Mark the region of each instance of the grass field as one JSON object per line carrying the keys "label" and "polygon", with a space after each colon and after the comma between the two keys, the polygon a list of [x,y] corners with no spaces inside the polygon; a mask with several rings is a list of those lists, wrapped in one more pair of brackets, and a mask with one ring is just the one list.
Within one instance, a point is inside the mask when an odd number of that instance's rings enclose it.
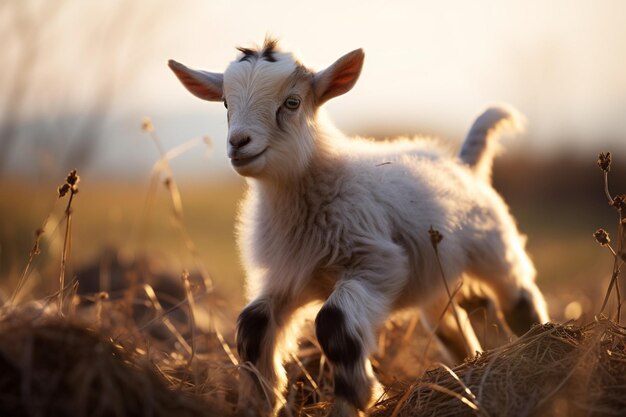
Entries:
{"label": "grass field", "polygon": [[[58,288],[59,267],[64,247],[64,200],[57,201],[56,183],[36,184],[5,180],[0,185],[0,283],[3,305],[10,297],[28,261],[35,231],[51,212],[41,243],[41,255],[34,257],[26,283],[18,298],[24,307],[5,310],[0,325],[0,367],[23,382],[24,372],[56,376],[60,380],[83,371],[95,362],[107,368],[99,378],[137,378],[136,383],[167,397],[173,389],[182,395],[168,405],[154,400],[156,415],[174,415],[171,406],[186,408],[175,415],[230,415],[236,396],[237,357],[232,356],[234,318],[244,302],[243,279],[234,237],[237,203],[245,189],[242,181],[178,183],[184,211],[182,225],[176,222],[169,193],[162,186],[152,195],[147,184],[93,182],[84,176],[72,206],[71,249],[66,274],[69,284],[75,278],[80,282],[76,296],[71,288],[66,291],[66,318],[60,321],[46,313]],[[578,324],[591,323],[597,315],[611,275],[612,256],[594,241],[592,234],[600,226],[612,232],[617,224],[614,210],[607,205],[603,190],[603,178],[592,155],[587,161],[568,158],[540,161],[517,155],[500,161],[495,170],[495,185],[509,203],[522,231],[528,235],[528,249],[538,269],[538,283],[547,296],[551,317],[558,322],[579,317]],[[387,384],[390,399],[380,404],[374,415],[447,415],[465,415],[471,408],[454,411],[455,404],[465,404],[451,392],[462,388],[447,371],[423,374],[442,358],[425,330],[414,326],[414,317],[398,316],[383,329],[374,363],[381,380]],[[513,372],[501,355],[528,355],[528,345],[552,361],[535,361],[554,381],[590,358],[598,345],[610,339],[613,358],[620,354],[625,342],[622,328],[606,321],[591,327],[546,327],[511,346],[485,354],[474,363],[454,370],[473,389],[483,389],[487,374],[476,380],[475,373],[498,362],[501,372]],[[289,366],[291,389],[285,399],[295,414],[322,416],[332,389],[328,368],[309,332]],[[97,379],[94,388],[105,384],[104,396],[108,395],[120,410],[103,405],[82,405],[85,415],[138,415],[126,401],[126,393],[105,386],[112,381]],[[63,356],[63,367],[57,368],[54,350],[75,342],[78,350],[98,347],[134,366],[130,377],[125,367],[110,363],[110,357]],[[38,340],[52,350],[36,365],[16,365],[18,354],[6,346],[28,345],[28,340]],[[533,415],[579,415],[556,400],[574,389],[568,383]],[[494,415],[514,407],[476,398],[477,415]],[[616,191],[626,191],[626,177],[618,175],[624,164],[613,166],[611,188]],[[209,272],[215,290],[209,292],[199,273],[198,262]],[[433,386],[446,395],[424,402],[422,390],[432,393]],[[485,327],[483,337],[505,341],[508,337]],[[95,395],[88,389],[68,396],[67,401],[87,401],[79,395]],[[142,392],[135,392],[134,404],[153,397]],[[145,282],[157,291],[156,299],[140,285]],[[622,379],[603,380],[609,390]],[[182,270],[190,270],[190,279],[180,281]],[[196,310],[188,311],[189,296],[195,300]],[[189,240],[197,247],[197,259],[189,246]],[[607,312],[616,313],[613,298]],[[569,358],[570,362],[557,361],[558,355]],[[540,390],[526,395],[548,395]],[[422,385],[410,385],[419,376]],[[98,407],[109,411],[92,414]],[[495,385],[512,383],[505,378]],[[406,414],[392,414],[406,407]],[[56,415],[72,415],[60,409]]]}
{"label": "grass field", "polygon": [[[611,271],[610,256],[593,242],[592,234],[599,226],[610,230],[616,223],[613,210],[607,205],[603,192],[603,180],[592,156],[586,161],[570,159],[534,162],[527,158],[519,157],[505,160],[496,165],[494,177],[496,186],[510,205],[521,230],[528,235],[528,249],[537,267],[539,284],[549,292],[575,292],[589,307],[605,289],[597,283],[608,279]],[[83,178],[78,196],[74,204],[73,246],[71,267],[79,268],[98,262],[103,249],[114,249],[124,255],[140,252],[158,259],[163,266],[176,271],[191,267],[188,252],[172,220],[172,209],[168,194],[164,187],[157,192],[154,202],[145,209],[149,184],[90,182],[89,178]],[[243,274],[238,258],[234,235],[237,205],[245,186],[243,182],[236,179],[219,183],[209,180],[179,184],[184,210],[184,223],[202,258],[220,290],[241,302]],[[6,291],[24,264],[31,246],[34,232],[54,206],[56,198],[56,183],[38,184],[6,181],[0,184],[1,249],[0,262],[1,285]],[[60,254],[60,234],[48,233],[43,240],[50,247],[43,252],[40,264],[52,276]],[[613,180],[615,190],[626,189],[626,176],[620,176],[618,164]],[[51,224],[60,219],[63,208],[57,204]],[[47,279],[42,275],[38,287]]]}

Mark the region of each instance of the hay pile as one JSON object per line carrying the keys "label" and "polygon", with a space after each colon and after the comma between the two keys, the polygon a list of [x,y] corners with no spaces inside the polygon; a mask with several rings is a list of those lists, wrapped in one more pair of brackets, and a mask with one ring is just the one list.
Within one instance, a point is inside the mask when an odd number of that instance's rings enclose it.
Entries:
{"label": "hay pile", "polygon": [[[150,353],[150,342],[137,340],[132,344],[118,344],[105,334],[106,329],[90,330],[75,320],[44,315],[33,320],[29,314],[10,314],[0,319],[0,416],[197,416],[208,417],[233,415],[236,401],[236,373],[222,356],[205,350],[192,363],[183,357],[178,368],[171,365],[177,354]],[[371,411],[371,417],[430,416],[618,416],[626,413],[626,330],[610,321],[602,319],[582,327],[550,324],[536,327],[517,341],[482,354],[477,358],[452,370],[439,367],[429,371],[404,389],[395,388],[393,396],[378,403]],[[288,405],[292,415],[320,417],[327,412],[332,390],[332,380],[327,375],[319,380],[316,388],[311,387],[306,378],[293,378],[300,368],[292,363],[289,368],[292,377]],[[319,374],[319,352],[310,346],[298,356],[311,377]],[[226,367],[231,379],[222,378]]]}
{"label": "hay pile", "polygon": [[158,373],[153,364],[127,352],[101,334],[65,319],[46,317],[35,320],[25,320],[27,315],[18,314],[5,317],[0,321],[0,416],[14,417],[29,416],[79,417],[112,416],[118,417],[149,416],[211,417],[220,415],[198,397],[192,396],[169,383]]}
{"label": "hay pile", "polygon": [[429,371],[403,392],[376,405],[371,417],[432,416],[620,416],[626,415],[626,330],[610,321],[602,319],[583,327],[550,324],[534,327],[531,331],[515,342],[480,355],[479,357],[456,368],[452,371],[440,368]]}

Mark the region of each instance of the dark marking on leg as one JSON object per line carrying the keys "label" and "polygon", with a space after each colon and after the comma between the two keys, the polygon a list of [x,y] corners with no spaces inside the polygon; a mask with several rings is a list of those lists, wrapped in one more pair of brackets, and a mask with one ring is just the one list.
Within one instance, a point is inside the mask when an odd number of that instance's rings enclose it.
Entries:
{"label": "dark marking on leg", "polygon": [[354,386],[355,381],[350,381],[343,375],[335,371],[334,374],[334,392],[336,397],[340,397],[352,404],[359,409],[364,410],[367,405],[362,403]]}
{"label": "dark marking on leg", "polygon": [[452,336],[447,334],[440,329],[435,330],[435,335],[444,346],[449,353],[456,365],[457,364],[462,363],[469,354],[460,334],[456,335],[457,337]]}
{"label": "dark marking on leg", "polygon": [[248,361],[255,364],[259,357],[261,349],[261,345],[268,326],[270,317],[265,304],[260,302],[255,302],[245,307],[238,317],[237,324],[237,348],[240,358],[244,361]]}
{"label": "dark marking on leg", "polygon": [[509,311],[504,313],[506,321],[511,330],[518,336],[520,336],[527,332],[532,326],[534,324],[540,323],[539,314],[538,314],[534,305],[526,296],[522,296],[517,302]]}
{"label": "dark marking on leg", "polygon": [[360,361],[363,350],[359,341],[352,335],[348,331],[343,311],[337,307],[330,305],[325,305],[318,314],[315,321],[316,327],[316,336],[327,358],[333,363],[347,365],[351,365]]}
{"label": "dark marking on leg", "polygon": [[363,395],[359,395],[358,384],[363,383],[356,378],[347,377],[358,368],[362,366],[363,358],[363,347],[358,339],[347,330],[345,314],[340,308],[330,305],[325,305],[320,311],[316,318],[316,336],[326,356],[335,367],[334,374],[334,389],[336,397],[342,398],[357,408],[364,409],[365,405]]}
{"label": "dark marking on leg", "polygon": [[484,309],[488,309],[492,308],[493,304],[493,300],[488,297],[479,295],[473,295],[468,296],[462,296],[458,302],[459,306],[465,310],[469,314],[474,311]]}

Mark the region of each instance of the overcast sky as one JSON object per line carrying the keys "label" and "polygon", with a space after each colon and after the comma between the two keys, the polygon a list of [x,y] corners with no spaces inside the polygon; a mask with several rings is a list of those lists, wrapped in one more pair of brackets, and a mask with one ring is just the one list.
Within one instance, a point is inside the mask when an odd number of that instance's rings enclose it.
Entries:
{"label": "overcast sky", "polygon": [[[327,104],[332,119],[345,131],[361,134],[436,133],[451,141],[459,141],[477,114],[491,102],[507,102],[518,108],[528,118],[528,131],[522,143],[510,144],[546,153],[565,149],[594,151],[603,146],[626,146],[626,2],[572,0],[478,1],[319,1],[313,2],[212,0],[105,2],[67,0],[37,41],[40,58],[32,76],[31,90],[21,115],[23,119],[81,114],[102,83],[103,74],[114,73],[117,80],[97,158],[91,166],[95,173],[115,170],[131,174],[145,170],[157,154],[137,129],[143,115],[151,115],[168,148],[196,136],[208,134],[216,141],[211,159],[196,151],[179,162],[182,175],[213,173],[227,168],[223,145],[226,131],[225,114],[222,104],[202,102],[185,91],[165,66],[170,57],[191,66],[221,72],[236,55],[235,46],[260,43],[268,32],[280,38],[285,48],[295,51],[306,65],[319,70],[346,52],[362,46],[367,57],[360,81],[350,93]],[[26,43],[13,40],[0,57],[12,71]],[[26,137],[15,147],[14,170],[31,156],[33,146]],[[12,17],[5,2],[0,7],[0,24],[7,28]],[[46,1],[28,1],[35,13]]]}

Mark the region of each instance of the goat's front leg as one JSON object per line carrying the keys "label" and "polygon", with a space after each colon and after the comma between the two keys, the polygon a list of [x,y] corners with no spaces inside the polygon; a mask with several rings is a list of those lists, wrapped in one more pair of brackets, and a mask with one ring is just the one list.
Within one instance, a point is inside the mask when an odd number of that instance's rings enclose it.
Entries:
{"label": "goat's front leg", "polygon": [[369,357],[376,349],[375,337],[377,329],[387,317],[394,301],[405,284],[407,277],[407,262],[402,249],[392,245],[385,247],[379,247],[366,260],[361,259],[358,270],[349,271],[337,284],[333,292],[324,304],[316,318],[316,335],[324,353],[333,366],[335,399],[329,416],[336,417],[358,416],[361,411],[366,411],[382,393],[380,386],[373,373]]}
{"label": "goat's front leg", "polygon": [[[277,410],[276,392],[283,392],[286,384],[286,377],[279,346],[283,337],[283,331],[294,309],[288,304],[279,302],[275,299],[270,297],[259,297],[246,306],[240,314],[237,323],[237,347],[240,358],[244,364],[240,372],[240,379],[238,407],[239,414],[252,415],[269,415]],[[257,372],[249,368],[250,365],[254,366]]]}

